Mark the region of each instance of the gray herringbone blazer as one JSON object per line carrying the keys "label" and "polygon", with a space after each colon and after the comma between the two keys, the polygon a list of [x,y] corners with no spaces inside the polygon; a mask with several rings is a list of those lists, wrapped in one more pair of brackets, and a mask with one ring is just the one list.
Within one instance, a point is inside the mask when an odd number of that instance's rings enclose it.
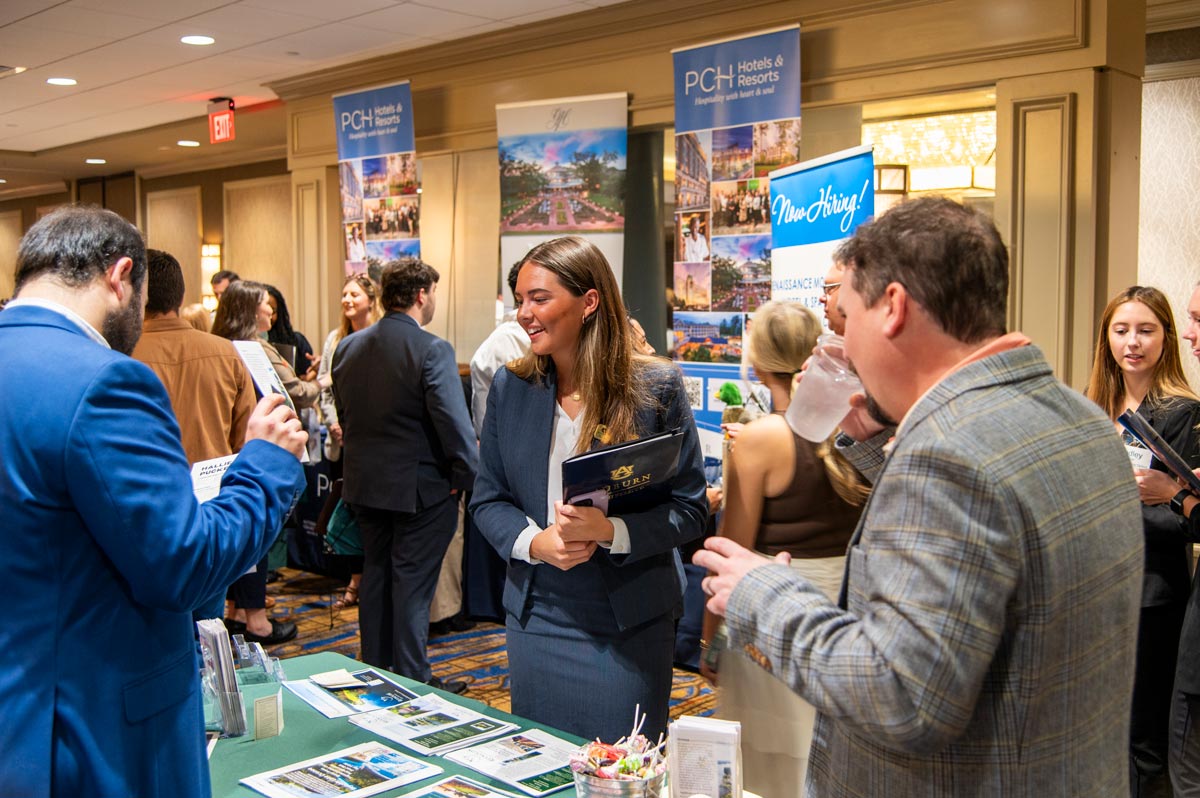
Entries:
{"label": "gray herringbone blazer", "polygon": [[947,376],[913,407],[901,428],[848,550],[844,607],[836,606],[785,567],[771,566],[753,571],[732,595],[728,617],[733,644],[761,648],[775,673],[820,711],[809,769],[808,795],[822,798],[928,796],[1127,796],[1127,753],[1136,632],[1142,577],[1142,519],[1130,465],[1110,421],[1089,401],[1056,380],[1038,348],[1027,345],[976,361]]}

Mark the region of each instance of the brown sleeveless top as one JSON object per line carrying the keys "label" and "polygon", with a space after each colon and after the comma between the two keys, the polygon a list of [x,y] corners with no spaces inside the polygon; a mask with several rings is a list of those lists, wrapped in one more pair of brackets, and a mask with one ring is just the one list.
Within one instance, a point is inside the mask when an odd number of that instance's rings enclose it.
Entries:
{"label": "brown sleeveless top", "polygon": [[862,509],[847,503],[834,491],[823,462],[817,455],[817,446],[792,432],[795,449],[795,472],[791,483],[780,496],[764,499],[762,516],[754,547],[760,552],[772,556],[785,550],[798,560],[844,555],[850,538],[857,524]]}

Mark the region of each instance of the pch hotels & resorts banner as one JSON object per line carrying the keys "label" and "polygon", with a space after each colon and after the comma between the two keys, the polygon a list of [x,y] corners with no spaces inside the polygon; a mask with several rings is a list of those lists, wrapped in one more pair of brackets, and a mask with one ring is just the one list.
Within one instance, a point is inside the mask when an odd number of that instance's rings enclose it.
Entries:
{"label": "pch hotels & resorts banner", "polygon": [[774,299],[800,302],[822,315],[819,301],[822,294],[824,278],[832,262],[833,251],[863,222],[874,215],[874,166],[872,149],[869,145],[849,149],[771,172],[770,178],[773,254],[772,295]]}
{"label": "pch hotels & resorts banner", "polygon": [[[749,315],[771,298],[772,262],[770,172],[800,161],[800,27],[792,26],[745,37],[674,50],[676,148],[676,208],[672,303],[674,356],[680,364],[706,456],[721,456],[721,416],[724,405],[715,395],[725,381],[739,381],[743,335]],[[742,384],[743,399],[749,386]]]}
{"label": "pch hotels & resorts banner", "polygon": [[389,261],[406,256],[419,257],[420,204],[410,86],[408,81],[333,96],[337,142],[346,274],[368,271],[377,281],[382,266]]}
{"label": "pch hotels & resorts banner", "polygon": [[505,279],[511,266],[538,243],[564,235],[581,235],[602,250],[621,284],[624,241],[624,204],[627,142],[627,93],[612,94],[496,105],[501,187],[501,281],[509,307],[512,303]]}

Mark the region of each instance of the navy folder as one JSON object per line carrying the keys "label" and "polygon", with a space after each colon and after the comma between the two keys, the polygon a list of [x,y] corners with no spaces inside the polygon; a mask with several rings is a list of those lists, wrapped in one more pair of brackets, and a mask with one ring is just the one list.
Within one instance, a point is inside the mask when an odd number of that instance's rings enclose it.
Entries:
{"label": "navy folder", "polygon": [[630,441],[597,448],[565,460],[562,465],[563,499],[567,504],[596,506],[610,516],[641,511],[668,500],[671,490],[671,483],[677,472],[683,434],[682,430],[676,429]]}

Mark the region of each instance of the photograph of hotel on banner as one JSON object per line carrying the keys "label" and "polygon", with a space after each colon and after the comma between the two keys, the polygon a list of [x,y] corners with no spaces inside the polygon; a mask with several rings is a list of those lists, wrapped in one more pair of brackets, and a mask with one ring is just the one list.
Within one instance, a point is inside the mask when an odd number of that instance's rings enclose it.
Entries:
{"label": "photograph of hotel on banner", "polygon": [[502,232],[550,232],[559,233],[623,230],[623,192],[626,162],[626,128],[507,136],[499,140],[502,212]]}

